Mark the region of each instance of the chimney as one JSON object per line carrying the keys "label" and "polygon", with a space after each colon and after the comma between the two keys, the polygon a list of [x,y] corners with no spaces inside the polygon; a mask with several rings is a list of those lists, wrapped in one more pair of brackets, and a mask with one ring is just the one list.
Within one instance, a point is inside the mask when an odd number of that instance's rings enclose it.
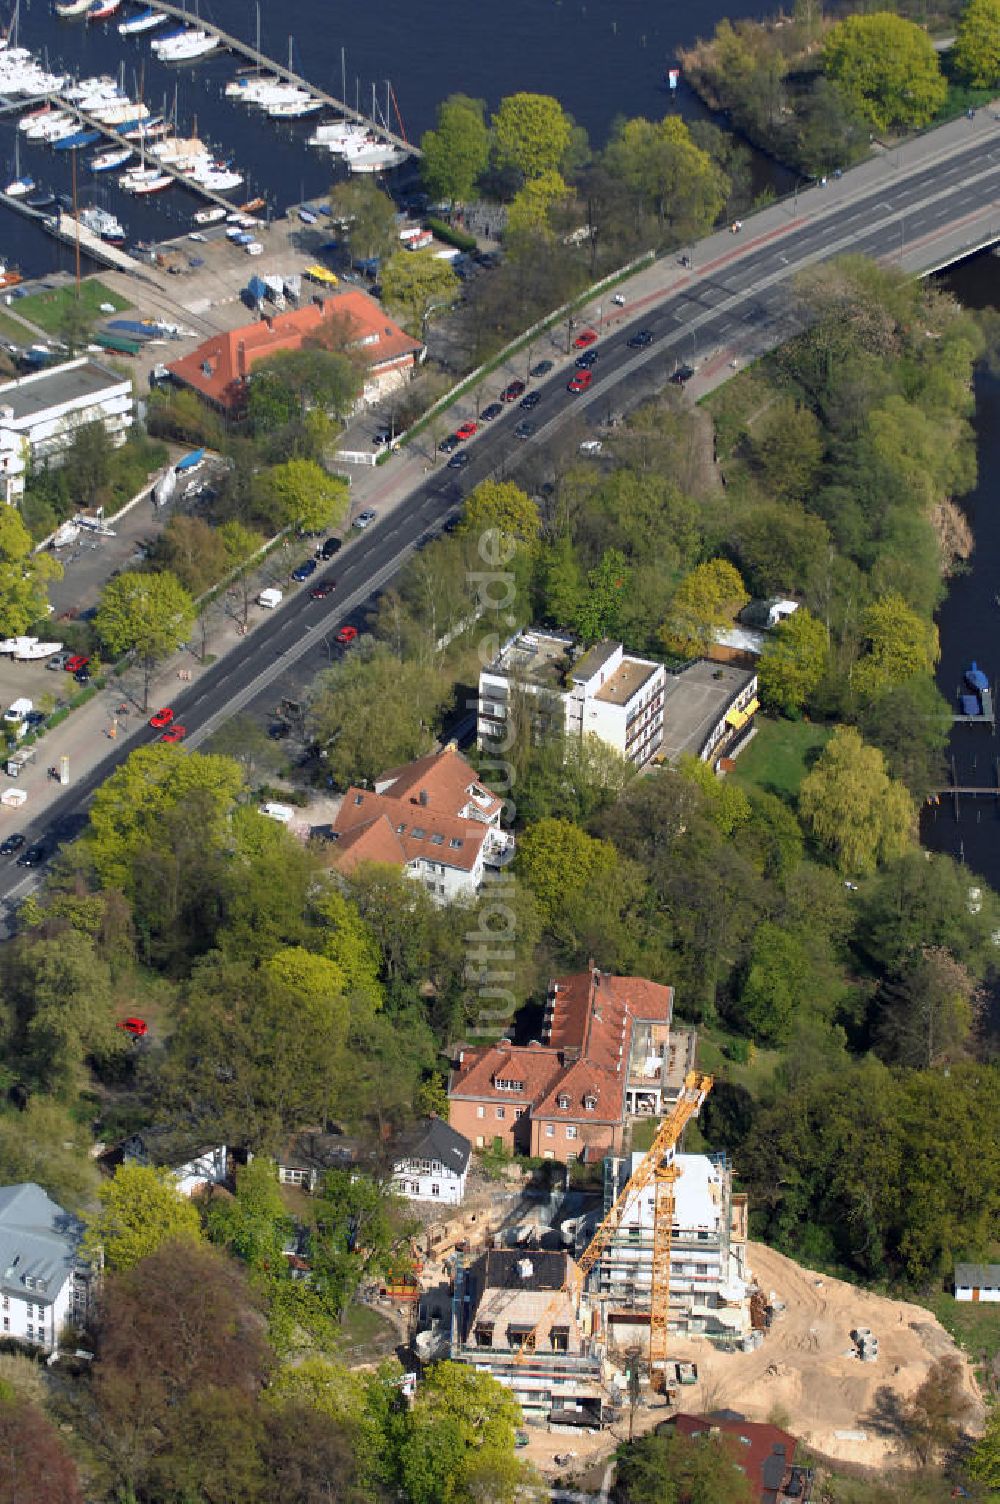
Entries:
{"label": "chimney", "polygon": [[419,801],[420,805],[426,807],[430,802],[428,793],[426,789],[421,789],[419,793]]}

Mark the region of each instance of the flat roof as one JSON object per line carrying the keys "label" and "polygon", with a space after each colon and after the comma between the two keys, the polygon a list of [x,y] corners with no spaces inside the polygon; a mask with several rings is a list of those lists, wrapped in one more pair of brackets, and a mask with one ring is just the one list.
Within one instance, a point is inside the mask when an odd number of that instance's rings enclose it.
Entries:
{"label": "flat roof", "polygon": [[573,639],[539,632],[522,632],[498,653],[487,671],[511,674],[552,689],[564,690],[565,674],[574,650]]}
{"label": "flat roof", "polygon": [[88,397],[93,397],[129,382],[128,378],[101,365],[97,361],[86,360],[79,363],[71,362],[0,386],[0,405],[13,408],[15,422],[31,418],[50,408]]}
{"label": "flat roof", "polygon": [[570,677],[576,682],[587,682],[621,649],[621,642],[605,641],[597,644],[586,652],[572,668]]}
{"label": "flat roof", "polygon": [[709,734],[722,717],[728,705],[753,679],[753,672],[701,659],[677,676],[667,675],[664,700],[664,739],[657,753],[666,760],[673,762],[686,752],[697,755]]}
{"label": "flat roof", "polygon": [[593,695],[596,700],[617,705],[624,705],[651,679],[657,675],[661,666],[653,662],[632,658],[624,658],[609,680]]}

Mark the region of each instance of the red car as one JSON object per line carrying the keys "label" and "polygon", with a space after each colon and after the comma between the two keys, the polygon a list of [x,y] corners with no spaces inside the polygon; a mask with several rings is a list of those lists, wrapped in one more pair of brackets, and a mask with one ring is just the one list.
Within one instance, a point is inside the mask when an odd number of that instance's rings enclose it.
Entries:
{"label": "red car", "polygon": [[456,429],[457,436],[462,440],[466,440],[475,435],[478,430],[478,423],[469,419]]}
{"label": "red car", "polygon": [[172,708],[168,707],[163,707],[156,712],[150,719],[149,724],[152,728],[161,729],[168,727],[174,719],[174,712]]}
{"label": "red car", "polygon": [[583,349],[592,345],[597,342],[599,336],[593,329],[587,329],[582,331],[574,340],[574,347],[578,349]]}
{"label": "red car", "polygon": [[316,585],[312,589],[310,593],[312,599],[318,600],[327,598],[334,590],[336,581],[326,581]]}
{"label": "red car", "polygon": [[64,666],[67,671],[74,674],[87,667],[90,661],[89,656],[85,655],[74,655],[67,660]]}
{"label": "red car", "polygon": [[578,370],[568,384],[567,390],[572,393],[579,393],[584,391],[592,384],[593,378],[593,373],[589,370]]}
{"label": "red car", "polygon": [[173,723],[163,734],[159,739],[162,743],[174,744],[180,742],[186,737],[186,727],[177,723]]}
{"label": "red car", "polygon": [[145,1036],[148,1032],[148,1026],[145,1020],[134,1016],[130,1016],[118,1022],[117,1027],[136,1038]]}
{"label": "red car", "polygon": [[342,645],[350,645],[355,641],[358,635],[358,628],[349,625],[341,628],[336,635],[335,641]]}
{"label": "red car", "polygon": [[500,400],[505,403],[508,403],[516,400],[522,396],[526,389],[524,381],[519,380],[514,380],[500,393]]}

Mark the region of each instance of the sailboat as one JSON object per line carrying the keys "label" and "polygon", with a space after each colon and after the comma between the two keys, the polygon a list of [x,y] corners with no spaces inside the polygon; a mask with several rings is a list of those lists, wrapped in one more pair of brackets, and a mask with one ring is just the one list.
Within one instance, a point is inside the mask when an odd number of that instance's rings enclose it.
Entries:
{"label": "sailboat", "polygon": [[6,186],[6,192],[8,196],[16,198],[24,196],[31,192],[35,187],[35,180],[28,175],[22,176],[20,172],[19,151],[19,137],[15,136],[15,179]]}
{"label": "sailboat", "polygon": [[148,9],[136,14],[118,25],[118,33],[124,36],[139,34],[157,27],[166,22],[169,18],[166,13]]}
{"label": "sailboat", "polygon": [[57,0],[54,7],[56,15],[62,18],[70,18],[82,15],[92,6],[92,0]]}

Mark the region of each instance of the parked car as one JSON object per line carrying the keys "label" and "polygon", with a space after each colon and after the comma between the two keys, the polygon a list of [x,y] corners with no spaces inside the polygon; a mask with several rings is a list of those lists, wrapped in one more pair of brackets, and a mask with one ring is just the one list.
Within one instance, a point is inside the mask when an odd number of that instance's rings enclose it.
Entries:
{"label": "parked car", "polygon": [[448,461],[448,468],[456,469],[463,469],[469,464],[470,457],[467,451],[463,450],[458,450],[452,455]]}
{"label": "parked car", "polygon": [[457,428],[456,433],[460,440],[467,440],[476,434],[478,430],[478,422],[471,420],[467,420]]}
{"label": "parked car", "polygon": [[553,360],[545,359],[531,367],[529,373],[532,378],[539,379],[550,373],[554,367]]}
{"label": "parked car", "polygon": [[461,440],[457,432],[454,432],[441,441],[438,446],[439,452],[447,454],[451,453],[459,447]]}
{"label": "parked car", "polygon": [[317,566],[315,558],[311,558],[303,561],[292,571],[292,578],[298,582],[302,582],[309,578],[316,570]]}
{"label": "parked car", "polygon": [[502,414],[503,410],[502,404],[498,403],[491,403],[480,412],[480,420],[488,422],[493,420]]}
{"label": "parked car", "polygon": [[163,729],[170,725],[174,718],[174,712],[172,708],[168,707],[163,707],[156,712],[150,719],[149,725],[156,729]]}
{"label": "parked car", "polygon": [[354,520],[354,527],[362,530],[368,527],[375,519],[378,513],[373,509],[366,509],[359,514]]}
{"label": "parked car", "polygon": [[328,561],[342,548],[342,542],[340,539],[329,537],[323,543],[318,550],[319,557],[324,561]]}
{"label": "parked car", "polygon": [[23,868],[31,868],[42,864],[46,858],[48,852],[43,844],[35,844],[24,850],[18,858],[16,865]]}
{"label": "parked car", "polygon": [[598,334],[593,329],[585,329],[574,339],[573,343],[575,348],[580,349],[584,349],[593,345],[598,339]]}
{"label": "parked car", "polygon": [[4,840],[0,845],[0,855],[10,856],[16,854],[25,844],[25,836],[20,833],[13,833]]}
{"label": "parked car", "polygon": [[590,369],[595,365],[599,357],[599,351],[595,350],[587,350],[575,359],[575,367],[582,369]]}
{"label": "parked car", "polygon": [[685,364],[678,367],[671,375],[669,379],[672,384],[682,385],[687,383],[695,374],[694,368]]}
{"label": "parked car", "polygon": [[90,661],[89,656],[85,655],[73,655],[66,658],[64,665],[65,670],[74,674],[87,667]]}
{"label": "parked car", "polygon": [[350,625],[345,625],[336,634],[335,640],[339,645],[348,646],[354,643],[358,636],[358,629]]}
{"label": "parked car", "polygon": [[507,385],[500,394],[500,400],[505,403],[510,403],[520,398],[525,392],[525,383],[520,380],[514,380]]}
{"label": "parked car", "polygon": [[174,744],[183,741],[186,736],[186,727],[178,723],[174,723],[165,731],[159,739],[161,743]]}
{"label": "parked car", "polygon": [[328,597],[333,591],[335,587],[335,582],[331,581],[325,581],[319,583],[313,587],[310,593],[312,599],[322,600]]}
{"label": "parked car", "polygon": [[66,652],[59,652],[50,657],[46,663],[47,670],[61,670],[66,669],[69,659],[72,655]]}
{"label": "parked car", "polygon": [[148,1024],[142,1018],[135,1016],[130,1016],[118,1021],[117,1027],[135,1038],[143,1037],[148,1034]]}
{"label": "parked car", "polygon": [[89,668],[85,665],[75,671],[73,676],[76,682],[81,685],[85,685],[90,682],[91,676]]}
{"label": "parked car", "polygon": [[542,399],[541,395],[538,391],[527,393],[521,400],[519,404],[520,408],[527,411],[531,411],[538,406]]}
{"label": "parked car", "polygon": [[579,370],[572,378],[567,386],[567,390],[572,393],[579,393],[588,389],[592,383],[593,379],[593,373],[589,370]]}

